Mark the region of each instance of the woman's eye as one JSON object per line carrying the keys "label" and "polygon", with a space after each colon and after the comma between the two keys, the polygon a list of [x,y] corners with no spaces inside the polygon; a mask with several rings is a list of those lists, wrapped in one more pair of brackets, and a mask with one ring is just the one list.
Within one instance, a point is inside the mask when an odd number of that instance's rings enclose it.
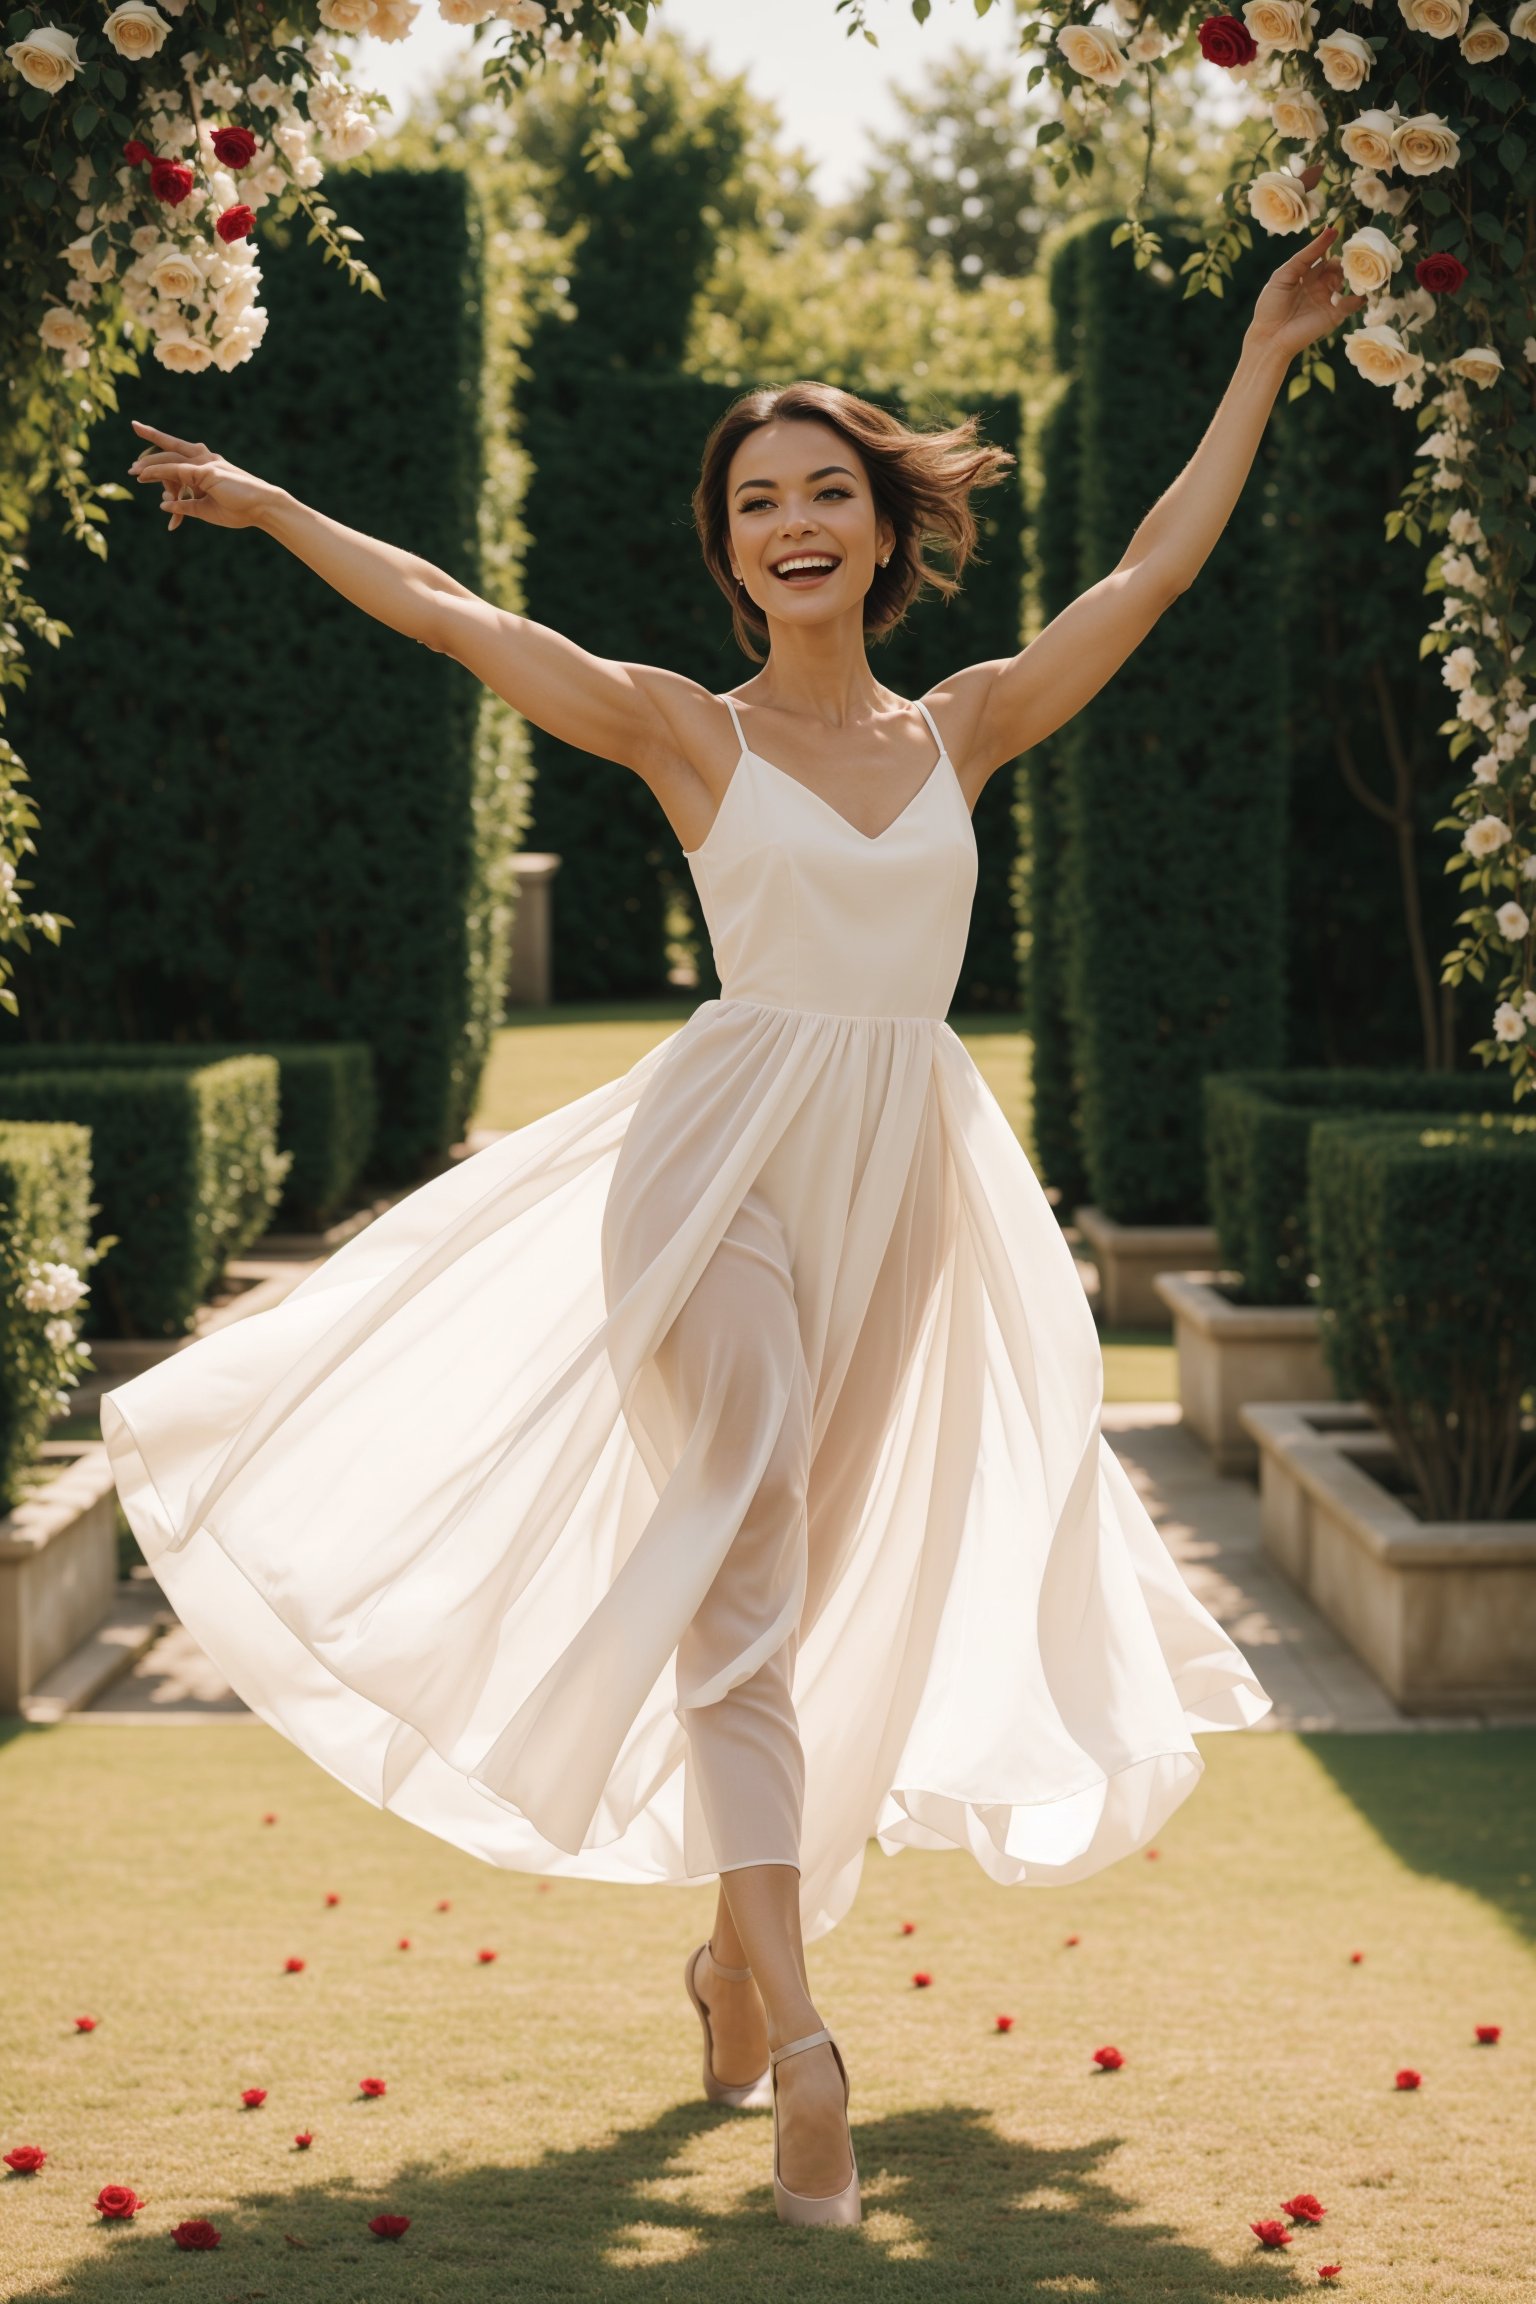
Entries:
{"label": "woman's eye", "polygon": [[758,510],[772,508],[771,499],[765,498],[747,500],[739,509],[744,513],[748,513]]}
{"label": "woman's eye", "polygon": [[821,496],[831,496],[840,500],[848,499],[851,495],[851,491],[843,486],[834,484],[817,492]]}

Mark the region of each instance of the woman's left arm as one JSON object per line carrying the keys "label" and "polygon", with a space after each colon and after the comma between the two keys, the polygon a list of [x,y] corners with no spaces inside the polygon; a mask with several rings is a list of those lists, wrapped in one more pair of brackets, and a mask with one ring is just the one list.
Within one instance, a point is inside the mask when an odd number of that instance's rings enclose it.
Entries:
{"label": "woman's left arm", "polygon": [[972,666],[935,690],[927,701],[946,711],[955,755],[983,776],[1036,745],[1080,710],[1117,671],[1176,598],[1189,588],[1218,540],[1241,493],[1290,362],[1295,354],[1363,305],[1365,298],[1342,295],[1342,266],[1326,253],[1334,235],[1332,226],[1276,269],[1257,301],[1234,374],[1195,454],[1138,526],[1117,567],[1066,607],[1018,656]]}

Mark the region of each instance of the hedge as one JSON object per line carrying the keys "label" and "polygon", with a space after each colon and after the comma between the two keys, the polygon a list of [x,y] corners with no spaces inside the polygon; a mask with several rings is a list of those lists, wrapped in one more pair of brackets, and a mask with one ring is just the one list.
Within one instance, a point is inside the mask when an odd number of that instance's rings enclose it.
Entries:
{"label": "hedge", "polygon": [[[16,716],[47,783],[48,837],[36,870],[37,900],[70,915],[76,926],[19,971],[26,1031],[47,1041],[366,1042],[377,1057],[381,1115],[373,1167],[380,1178],[412,1178],[463,1134],[505,979],[494,886],[506,835],[493,758],[475,759],[481,691],[464,669],[368,620],[265,538],[189,526],[171,537],[147,500],[121,509],[105,568],[45,527],[35,539],[36,588],[78,636],[53,660],[44,651]],[[479,575],[481,252],[474,197],[458,174],[396,171],[348,178],[347,215],[363,232],[387,300],[359,295],[305,245],[263,248],[270,338],[248,369],[182,381],[151,367],[134,390],[133,411],[174,431],[196,432],[337,518],[420,552],[472,587]]]}
{"label": "hedge", "polygon": [[366,1165],[378,1117],[372,1052],[362,1043],[270,1045],[259,1050],[200,1044],[67,1042],[0,1045],[0,1080],[15,1073],[201,1066],[241,1054],[263,1054],[276,1059],[279,1079],[278,1149],[290,1163],[274,1220],[304,1229],[321,1229],[342,1208]]}
{"label": "hedge", "polygon": [[115,1239],[92,1290],[86,1328],[88,1334],[154,1338],[184,1334],[228,1257],[240,1254],[268,1226],[288,1165],[277,1149],[278,1065],[271,1055],[243,1055],[201,1065],[0,1073],[0,1119],[71,1121],[89,1127],[95,1188],[104,1232]]}
{"label": "hedge", "polygon": [[43,1302],[30,1310],[22,1297],[30,1283],[51,1278],[39,1268],[63,1264],[82,1278],[94,1260],[91,1238],[92,1196],[90,1131],[76,1124],[0,1123],[0,1510],[11,1510],[57,1410],[59,1389],[77,1380],[81,1358],[79,1347],[54,1330],[57,1321],[76,1331],[80,1317]]}
{"label": "hedge", "polygon": [[1512,1092],[1503,1073],[1442,1074],[1334,1069],[1232,1073],[1205,1082],[1205,1120],[1211,1217],[1219,1235],[1222,1263],[1244,1275],[1244,1301],[1271,1304],[1311,1302],[1307,1281],[1315,1256],[1308,1227],[1309,1147],[1318,1117],[1395,1112],[1419,1115],[1510,1112]]}
{"label": "hedge", "polygon": [[1322,1342],[1342,1397],[1364,1399],[1393,1438],[1426,1517],[1437,1520],[1498,1520],[1533,1515],[1536,1444],[1528,1410],[1536,1376],[1536,1117],[1503,1115],[1424,1126],[1376,1119],[1319,1122],[1312,1137],[1310,1218],[1323,1300]]}

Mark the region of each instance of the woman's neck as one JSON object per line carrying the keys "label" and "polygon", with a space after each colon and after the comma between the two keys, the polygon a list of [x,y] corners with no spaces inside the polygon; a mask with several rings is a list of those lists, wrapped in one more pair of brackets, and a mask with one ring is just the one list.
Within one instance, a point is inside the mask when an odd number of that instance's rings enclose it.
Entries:
{"label": "woman's neck", "polygon": [[860,616],[856,614],[815,625],[779,622],[769,617],[770,660],[747,686],[753,703],[837,728],[868,718],[879,706],[884,693],[870,668]]}

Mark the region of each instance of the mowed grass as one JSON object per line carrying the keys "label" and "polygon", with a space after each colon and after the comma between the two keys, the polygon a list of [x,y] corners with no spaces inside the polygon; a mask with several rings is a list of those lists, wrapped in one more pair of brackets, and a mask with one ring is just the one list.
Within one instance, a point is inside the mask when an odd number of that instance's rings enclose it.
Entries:
{"label": "mowed grass", "polygon": [[[1066,1890],[996,1889],[961,1855],[870,1855],[854,1913],[810,1954],[816,1992],[847,2053],[868,2215],[859,2232],[791,2232],[771,2212],[768,2117],[712,2111],[698,2096],[698,2028],[680,1990],[680,1960],[707,1925],[711,1892],[551,1884],[487,1868],[355,1799],[262,1726],[121,1728],[84,1722],[17,1735],[0,1753],[6,1987],[0,2019],[0,2146],[45,2145],[47,2169],[0,2184],[0,2293],[20,2304],[106,2304],[146,2293],[313,2304],[640,2303],[1083,2297],[1204,2304],[1318,2293],[1317,2265],[1343,2262],[1342,2293],[1382,2304],[1504,2304],[1532,2293],[1530,2172],[1536,2164],[1536,1735],[1522,1731],[1367,1738],[1208,1737],[1206,1777],[1145,1857]],[[1327,2221],[1279,2255],[1261,2252],[1247,2227],[1300,2189],[1321,2197]],[[102,2227],[90,2204],[106,2181],[130,2183],[148,2202],[132,2227]],[[171,2227],[205,2215],[224,2233],[216,2254],[177,2253]],[[381,2209],[413,2219],[400,2244],[374,2241],[366,2224]],[[1124,2069],[1102,2075],[1090,2059],[1106,2043],[1125,2051]],[[1504,2025],[1498,2047],[1474,2046],[1477,2022]],[[1406,2063],[1425,2076],[1417,2094],[1393,2088]],[[358,2099],[363,2075],[386,2079],[384,2099]],[[239,2107],[250,2085],[270,2091],[259,2112]]]}

